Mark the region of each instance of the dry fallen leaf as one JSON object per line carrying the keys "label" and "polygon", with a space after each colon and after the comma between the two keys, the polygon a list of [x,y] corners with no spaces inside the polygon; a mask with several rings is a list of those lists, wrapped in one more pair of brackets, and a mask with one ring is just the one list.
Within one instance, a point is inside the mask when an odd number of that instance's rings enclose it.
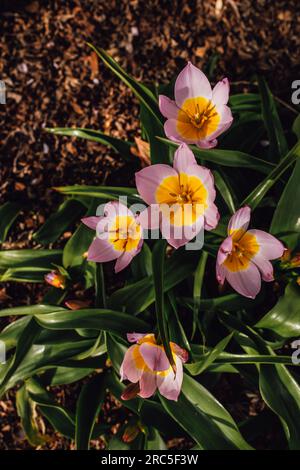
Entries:
{"label": "dry fallen leaf", "polygon": [[151,164],[150,155],[150,147],[149,143],[137,137],[135,137],[135,139],[136,147],[131,147],[131,152],[140,159],[143,167],[148,166]]}

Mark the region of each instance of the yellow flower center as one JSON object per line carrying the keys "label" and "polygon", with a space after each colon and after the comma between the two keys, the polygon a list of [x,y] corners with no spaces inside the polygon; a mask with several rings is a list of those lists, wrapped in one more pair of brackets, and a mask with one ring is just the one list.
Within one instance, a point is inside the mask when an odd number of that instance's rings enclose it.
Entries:
{"label": "yellow flower center", "polygon": [[172,224],[178,226],[191,225],[197,220],[199,216],[204,214],[204,212],[208,205],[207,203],[208,193],[205,187],[199,177],[184,173],[180,173],[179,175],[170,176],[163,179],[161,183],[158,187],[155,194],[156,202],[160,205],[163,216],[168,218]]}
{"label": "yellow flower center", "polygon": [[217,130],[220,120],[220,116],[216,109],[215,105],[211,101],[203,97],[198,97],[194,98],[190,98],[186,99],[178,113],[177,124],[177,132],[183,137],[189,140],[203,140]]}
{"label": "yellow flower center", "polygon": [[120,251],[130,251],[137,248],[142,235],[141,229],[140,225],[136,223],[135,218],[131,216],[121,215],[115,217],[113,224],[109,227],[109,236],[108,240],[113,246],[115,250]]}
{"label": "yellow flower center", "polygon": [[258,253],[259,249],[259,245],[256,238],[252,233],[246,232],[242,229],[237,229],[239,230],[234,230],[231,234],[233,240],[232,251],[227,257],[223,264],[226,268],[232,272],[236,272],[246,270],[249,266],[251,259]]}

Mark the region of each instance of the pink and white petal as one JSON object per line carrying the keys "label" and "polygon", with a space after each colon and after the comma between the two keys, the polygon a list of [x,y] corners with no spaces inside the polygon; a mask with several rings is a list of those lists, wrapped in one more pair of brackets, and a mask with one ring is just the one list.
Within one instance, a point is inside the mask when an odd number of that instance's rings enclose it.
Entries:
{"label": "pink and white petal", "polygon": [[267,282],[270,282],[274,280],[273,271],[273,267],[270,261],[265,258],[259,254],[258,254],[253,257],[251,261],[257,266],[261,274],[263,280]]}
{"label": "pink and white petal", "polygon": [[220,105],[222,106],[217,107],[217,110],[221,116],[221,118],[217,128],[214,132],[207,137],[207,140],[210,142],[215,139],[231,127],[233,121],[233,117],[231,111],[229,107],[225,105]]}
{"label": "pink and white petal", "polygon": [[136,250],[133,250],[129,252],[124,251],[118,258],[115,264],[114,270],[116,272],[114,273],[118,273],[127,267],[131,262],[136,253]]}
{"label": "pink and white petal", "polygon": [[176,151],[174,156],[173,167],[178,173],[182,172],[184,173],[188,167],[195,165],[197,165],[197,162],[193,153],[188,146],[184,143],[180,145]]}
{"label": "pink and white petal", "polygon": [[225,103],[224,105],[220,105],[216,106],[216,108],[221,117],[221,119],[219,125],[219,126],[227,124],[229,124],[231,125],[233,118],[231,110]]}
{"label": "pink and white petal", "polygon": [[158,229],[160,225],[160,211],[159,204],[151,204],[151,206],[147,207],[145,210],[141,212],[137,218],[137,222],[140,223],[141,227],[146,230],[148,229],[155,230],[153,229]]}
{"label": "pink and white petal", "polygon": [[132,332],[134,333],[127,333],[127,340],[132,343],[138,342],[141,339],[148,334],[146,333],[136,333]]}
{"label": "pink and white petal", "polygon": [[166,135],[169,139],[178,143],[185,143],[189,144],[196,143],[194,142],[196,141],[187,139],[180,135],[177,130],[177,120],[173,119],[168,119],[164,124],[164,130]]}
{"label": "pink and white petal", "polygon": [[95,238],[90,246],[88,250],[88,258],[87,256],[88,261],[101,262],[107,262],[116,259],[123,253],[114,249],[113,245],[104,239]]}
{"label": "pink and white petal", "polygon": [[230,91],[229,81],[226,77],[216,84],[212,91],[212,100],[214,104],[218,105],[223,104],[227,104],[229,97],[229,89]]}
{"label": "pink and white petal", "polygon": [[156,378],[156,373],[150,371],[144,370],[141,377],[139,382],[140,384],[140,391],[138,395],[143,398],[148,398],[152,396],[155,392],[157,387]]}
{"label": "pink and white petal", "polygon": [[106,216],[101,218],[96,227],[96,234],[97,238],[102,239],[106,239],[107,237],[107,233],[109,230],[111,225],[114,224],[115,220],[115,216]]}
{"label": "pink and white petal", "polygon": [[176,376],[171,368],[170,371],[165,377],[162,373],[157,375],[157,384],[159,391],[161,395],[170,400],[177,401],[181,390],[183,378],[183,367],[181,359],[176,355],[175,362],[177,371],[176,372]]}
{"label": "pink and white petal", "polygon": [[86,217],[81,219],[81,222],[91,229],[96,230],[97,225],[103,218],[104,217],[96,216],[92,216],[90,217]]}
{"label": "pink and white petal", "polygon": [[136,363],[134,356],[137,352],[139,347],[138,345],[133,345],[126,351],[121,367],[120,372],[122,379],[120,380],[124,380],[126,379],[130,381],[131,382],[135,383],[139,381],[142,375],[143,371],[143,369],[137,368]]}
{"label": "pink and white petal", "polygon": [[222,265],[226,259],[229,254],[230,254],[232,250],[233,242],[231,236],[229,236],[223,241],[219,248],[217,256],[217,264]]}
{"label": "pink and white petal", "polygon": [[210,83],[205,74],[201,70],[196,67],[190,62],[188,62],[184,69],[180,72],[176,80],[174,93],[177,106],[181,107],[187,98],[204,97],[208,99],[212,99],[212,91]]}
{"label": "pink and white petal", "polygon": [[216,141],[218,140],[213,138],[209,140],[205,140],[197,141],[196,143],[197,147],[203,149],[208,149],[216,147],[218,142]]}
{"label": "pink and white petal", "polygon": [[110,219],[114,219],[117,215],[126,215],[130,216],[134,215],[132,213],[128,207],[122,203],[118,201],[110,201],[105,205],[104,210],[104,215]]}
{"label": "pink and white petal", "polygon": [[229,283],[237,292],[246,297],[254,299],[259,292],[261,288],[261,276],[259,271],[257,267],[254,263],[250,262],[248,268],[242,271],[232,272],[226,269],[226,278]]}
{"label": "pink and white petal", "polygon": [[149,343],[145,342],[140,345],[139,351],[149,369],[153,371],[162,371],[166,370],[171,366],[165,352],[162,347]]}
{"label": "pink and white petal", "polygon": [[177,172],[171,166],[164,164],[157,164],[145,168],[139,171],[135,175],[136,185],[140,195],[147,204],[156,204],[155,194],[158,187],[164,179],[170,176],[177,176]]}
{"label": "pink and white petal", "polygon": [[216,277],[219,284],[223,285],[225,281],[226,274],[226,270],[223,265],[222,265],[217,262],[216,263]]}
{"label": "pink and white petal", "polygon": [[214,143],[217,142],[216,138],[218,137],[229,129],[232,124],[233,120],[232,118],[232,120],[226,123],[222,124],[222,123],[220,124],[215,132],[209,136],[209,138],[208,142],[210,146],[209,148],[212,148],[216,146]]}
{"label": "pink and white petal", "polygon": [[163,95],[159,95],[159,108],[161,113],[164,117],[168,119],[170,118],[177,119],[179,109],[174,101],[169,98],[168,97]]}
{"label": "pink and white petal", "polygon": [[220,215],[218,209],[214,203],[210,203],[209,207],[205,210],[204,218],[205,220],[204,226],[205,230],[212,230],[216,228],[218,224],[220,217]]}
{"label": "pink and white petal", "polygon": [[248,231],[250,233],[255,236],[260,246],[259,253],[260,255],[269,260],[280,258],[282,256],[285,249],[284,245],[276,238],[272,235],[264,231],[260,230],[253,229]]}
{"label": "pink and white petal", "polygon": [[162,218],[161,228],[161,232],[163,236],[167,239],[168,243],[176,249],[180,248],[180,247],[185,245],[189,242],[203,229],[204,223],[204,216],[199,216],[197,220],[194,224],[190,225],[176,226],[172,225],[166,218]]}
{"label": "pink and white petal", "polygon": [[250,220],[251,214],[251,210],[249,206],[245,206],[236,211],[235,213],[231,218],[228,225],[228,235],[229,235],[234,231],[240,229],[247,230]]}

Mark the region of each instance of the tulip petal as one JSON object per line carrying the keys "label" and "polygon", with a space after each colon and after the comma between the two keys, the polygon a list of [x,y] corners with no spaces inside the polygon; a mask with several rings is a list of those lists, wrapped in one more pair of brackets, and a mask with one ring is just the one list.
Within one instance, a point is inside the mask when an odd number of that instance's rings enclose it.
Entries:
{"label": "tulip petal", "polygon": [[216,277],[219,284],[223,285],[225,281],[226,274],[226,270],[223,265],[222,265],[217,262],[216,265]]}
{"label": "tulip petal", "polygon": [[259,252],[260,255],[269,260],[277,259],[282,256],[285,249],[284,245],[276,238],[272,235],[264,231],[260,230],[253,229],[248,231],[250,233],[255,236],[257,240],[260,247]]}
{"label": "tulip petal", "polygon": [[204,217],[205,222],[204,225],[205,230],[212,230],[216,228],[218,224],[220,217],[219,211],[214,203],[210,203],[209,207],[205,210]]}
{"label": "tulip petal", "polygon": [[134,333],[129,333],[125,336],[127,336],[127,340],[132,343],[135,342],[137,342],[145,336],[148,334],[146,333],[138,333],[132,332]]}
{"label": "tulip petal", "polygon": [[217,257],[217,262],[220,266],[226,260],[227,256],[231,253],[233,244],[232,238],[229,236],[223,241],[219,248],[218,254]]}
{"label": "tulip petal", "polygon": [[148,205],[157,203],[155,196],[156,191],[159,185],[161,184],[163,179],[172,176],[177,176],[177,172],[171,166],[164,164],[157,164],[145,168],[141,170],[135,174],[136,185],[139,193],[143,199]]}
{"label": "tulip petal", "polygon": [[114,269],[115,273],[118,273],[127,267],[131,262],[135,254],[132,252],[136,250],[131,250],[133,251],[129,252],[124,251],[118,258],[115,265]]}
{"label": "tulip petal", "polygon": [[237,211],[235,213],[231,218],[228,225],[228,235],[230,235],[233,231],[237,230],[242,229],[245,231],[247,230],[250,220],[251,214],[251,210],[249,206],[246,206],[241,208]]}
{"label": "tulip petal", "polygon": [[164,117],[169,119],[170,118],[177,119],[178,111],[179,110],[175,102],[166,96],[162,95],[159,95],[159,107],[160,111]]}
{"label": "tulip petal", "polygon": [[161,228],[161,232],[164,238],[167,239],[168,243],[176,249],[187,244],[190,241],[199,233],[202,228],[203,230],[204,222],[204,218],[201,214],[193,225],[184,225],[175,227],[175,226],[171,224],[167,218],[162,218]]}
{"label": "tulip petal", "polygon": [[190,140],[180,135],[177,130],[177,120],[173,119],[168,119],[164,124],[164,130],[167,137],[171,140],[179,143],[183,143],[184,142],[188,144],[192,144],[196,142],[195,140]]}
{"label": "tulip petal", "polygon": [[167,375],[161,374],[157,374],[157,383],[159,391],[161,395],[170,400],[177,401],[180,393],[182,384],[183,376],[183,367],[181,359],[176,355],[175,362],[177,371],[176,372],[176,376],[171,368]]}
{"label": "tulip petal", "polygon": [[226,269],[226,278],[229,283],[237,292],[246,297],[254,299],[260,290],[261,286],[261,277],[258,269],[254,263],[250,262],[248,268],[244,270],[240,271],[232,272]]}
{"label": "tulip petal", "polygon": [[167,370],[170,366],[169,361],[163,348],[154,344],[145,342],[145,343],[141,344],[139,350],[147,366],[153,371],[162,371]]}
{"label": "tulip petal", "polygon": [[143,211],[141,212],[137,218],[137,222],[141,225],[143,229],[147,230],[148,229],[154,230],[159,228],[160,224],[160,213],[159,204],[152,204],[152,205],[148,207]]}
{"label": "tulip petal", "polygon": [[231,125],[233,121],[233,117],[231,111],[229,107],[225,105],[217,106],[217,110],[221,117],[221,119],[218,125],[218,128],[211,134],[210,134],[206,140],[211,143],[211,142],[216,140],[216,138],[226,131]]}
{"label": "tulip petal", "polygon": [[108,218],[113,219],[118,215],[124,215],[133,216],[133,214],[127,206],[122,203],[118,201],[110,201],[105,205],[104,210],[104,215]]}
{"label": "tulip petal", "polygon": [[126,352],[120,370],[121,380],[128,380],[131,382],[135,383],[139,381],[142,375],[144,366],[145,366],[143,359],[139,352],[139,345],[132,345]]}
{"label": "tulip petal", "polygon": [[217,143],[218,143],[217,140],[212,138],[213,139],[208,140],[204,140],[198,141],[196,143],[197,147],[203,149],[208,149],[216,147]]}
{"label": "tulip petal", "polygon": [[90,217],[86,217],[81,219],[81,222],[90,228],[94,230],[96,230],[97,224],[104,218],[102,217],[96,216],[92,216]]}
{"label": "tulip petal", "polygon": [[174,93],[177,106],[181,107],[184,102],[187,98],[204,97],[208,99],[212,99],[212,90],[209,81],[203,72],[189,62],[186,66],[179,74],[176,80]]}
{"label": "tulip petal", "polygon": [[185,173],[188,167],[192,166],[193,165],[197,165],[197,162],[193,153],[188,146],[184,143],[180,145],[176,151],[174,156],[173,167],[179,174],[181,172]]}
{"label": "tulip petal", "polygon": [[122,252],[114,249],[113,245],[104,239],[95,238],[91,244],[88,251],[88,258],[87,256],[88,261],[101,262],[107,262],[118,258],[122,253]]}
{"label": "tulip petal", "polygon": [[143,398],[148,398],[152,396],[155,392],[157,387],[156,380],[156,373],[150,371],[144,370],[140,379],[140,389],[139,396]]}
{"label": "tulip petal", "polygon": [[218,82],[215,86],[212,91],[212,100],[214,104],[218,105],[223,104],[227,104],[229,97],[229,89],[230,91],[229,81],[226,77],[224,79]]}
{"label": "tulip petal", "polygon": [[259,254],[258,254],[253,257],[251,261],[257,266],[261,274],[263,280],[267,282],[273,281],[274,280],[273,271],[273,267],[270,261],[269,261],[265,258]]}

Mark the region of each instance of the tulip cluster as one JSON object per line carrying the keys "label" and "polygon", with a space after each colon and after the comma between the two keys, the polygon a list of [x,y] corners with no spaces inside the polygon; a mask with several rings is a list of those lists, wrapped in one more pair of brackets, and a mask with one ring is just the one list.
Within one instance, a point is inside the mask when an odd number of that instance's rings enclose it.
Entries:
{"label": "tulip cluster", "polygon": [[[166,136],[179,144],[172,166],[164,164],[157,164],[141,169],[135,176],[138,193],[148,206],[145,210],[138,214],[131,212],[124,204],[115,201],[106,204],[103,217],[86,217],[82,222],[98,233],[88,250],[88,260],[99,262],[116,260],[115,271],[118,272],[125,268],[140,251],[144,242],[143,235],[144,230],[159,229],[170,245],[176,249],[187,244],[202,230],[212,230],[216,228],[220,217],[215,202],[216,192],[212,173],[209,169],[198,164],[189,144],[208,149],[217,145],[217,137],[229,128],[233,120],[231,111],[227,104],[229,97],[229,81],[225,78],[212,89],[207,77],[189,62],[177,78],[174,91],[175,102],[162,94],[159,98],[159,105],[162,115],[167,118],[164,127]],[[273,280],[273,267],[270,261],[283,256],[284,246],[273,236],[260,230],[248,229],[251,212],[248,206],[239,209],[229,220],[227,237],[222,243],[219,249],[216,262],[216,276],[219,283],[224,285],[225,279],[241,295],[254,299],[261,289],[261,279],[268,282]],[[162,346],[157,344],[153,334],[139,335],[133,334],[128,336],[129,341],[136,342],[126,353],[121,368],[121,377],[132,383],[124,392],[123,398],[128,399],[138,395],[144,398],[150,397],[158,387],[161,394],[171,400],[177,400],[180,391],[182,379],[182,363],[186,361],[186,353],[172,342],[171,348],[176,366],[176,372],[172,369]]]}

